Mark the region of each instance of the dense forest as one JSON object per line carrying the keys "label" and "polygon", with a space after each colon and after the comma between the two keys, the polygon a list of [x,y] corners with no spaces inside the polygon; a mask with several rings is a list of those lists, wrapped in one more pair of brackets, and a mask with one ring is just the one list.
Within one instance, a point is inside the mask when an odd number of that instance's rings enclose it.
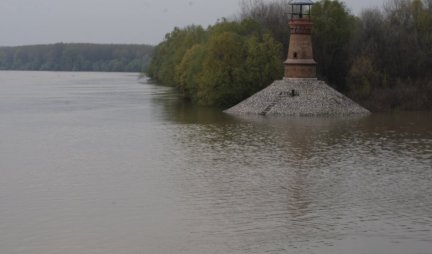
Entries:
{"label": "dense forest", "polygon": [[282,66],[280,60],[281,49],[280,45],[263,26],[250,19],[237,22],[222,21],[205,30],[199,26],[190,26],[184,29],[176,29],[167,35],[165,40],[155,48],[154,56],[147,72],[150,76],[165,84],[177,86],[186,97],[202,105],[208,105],[224,107],[229,106],[260,90],[282,75]]}
{"label": "dense forest", "polygon": [[[312,7],[312,15],[314,26],[312,37],[314,44],[314,54],[318,64],[318,76],[332,86],[355,100],[372,111],[405,110],[432,110],[432,0],[389,0],[382,8],[363,10],[360,16],[353,15],[345,4],[339,1],[321,0]],[[289,36],[289,0],[264,1],[260,0],[243,0],[240,11],[235,20],[221,20],[205,29],[199,26],[191,26],[184,28],[175,28],[155,49],[153,58],[147,70],[148,75],[157,81],[178,87],[186,97],[199,104],[212,106],[229,107],[268,85],[274,80],[282,78],[282,63],[287,55]]]}
{"label": "dense forest", "polygon": [[105,71],[128,72],[142,72],[149,62],[151,58],[153,47],[146,45],[127,45],[105,44],[69,44],[59,43],[50,45],[40,45],[9,47],[0,47],[0,70],[39,70],[62,71]]}

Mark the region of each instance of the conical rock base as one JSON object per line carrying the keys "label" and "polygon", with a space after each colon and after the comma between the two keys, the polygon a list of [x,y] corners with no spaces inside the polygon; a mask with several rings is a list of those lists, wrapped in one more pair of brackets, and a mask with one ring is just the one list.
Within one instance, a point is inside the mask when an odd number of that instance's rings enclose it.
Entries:
{"label": "conical rock base", "polygon": [[231,114],[244,114],[267,115],[294,116],[326,116],[369,114],[370,112],[353,101],[335,90],[322,81],[315,79],[286,79],[276,81],[269,86],[245,100],[234,106],[224,112]]}

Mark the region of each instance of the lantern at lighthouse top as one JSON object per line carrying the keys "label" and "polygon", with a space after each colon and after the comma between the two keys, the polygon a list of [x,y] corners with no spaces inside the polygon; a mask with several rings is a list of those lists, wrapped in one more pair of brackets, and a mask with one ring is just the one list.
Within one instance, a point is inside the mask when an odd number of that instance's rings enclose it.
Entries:
{"label": "lantern at lighthouse top", "polygon": [[291,33],[304,34],[310,34],[312,29],[311,12],[312,5],[314,4],[313,1],[309,0],[293,0],[289,3],[291,7],[290,14],[290,21]]}
{"label": "lantern at lighthouse top", "polygon": [[314,3],[310,0],[292,0],[290,3],[291,8],[289,25],[290,27],[290,37],[288,55],[288,59],[284,62],[285,70],[284,78],[316,78],[316,63],[313,57],[313,51],[311,35],[313,24],[311,18],[311,10]]}
{"label": "lantern at lighthouse top", "polygon": [[309,0],[293,0],[289,3],[291,7],[291,14],[290,12],[291,18],[291,20],[305,19],[310,20],[311,14],[311,6],[314,4],[313,1]]}

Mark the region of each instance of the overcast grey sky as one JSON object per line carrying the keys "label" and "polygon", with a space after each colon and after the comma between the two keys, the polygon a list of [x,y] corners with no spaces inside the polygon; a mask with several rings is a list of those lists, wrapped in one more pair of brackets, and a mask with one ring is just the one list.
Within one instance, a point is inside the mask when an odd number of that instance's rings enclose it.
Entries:
{"label": "overcast grey sky", "polygon": [[[230,17],[237,13],[239,6],[239,0],[0,0],[0,46],[39,44],[62,42],[120,43],[137,43],[156,44],[161,41],[166,33],[170,31],[176,26],[181,27],[191,24],[200,24],[206,26],[215,22],[220,17]],[[372,6],[381,6],[384,0],[345,0],[346,4],[356,15],[362,8]]]}

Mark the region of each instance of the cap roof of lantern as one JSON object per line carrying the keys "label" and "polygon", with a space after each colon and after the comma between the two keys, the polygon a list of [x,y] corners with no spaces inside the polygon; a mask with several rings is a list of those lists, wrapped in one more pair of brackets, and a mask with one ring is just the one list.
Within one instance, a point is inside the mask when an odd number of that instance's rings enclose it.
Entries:
{"label": "cap roof of lantern", "polygon": [[293,0],[288,4],[293,5],[312,5],[315,3],[311,0]]}

